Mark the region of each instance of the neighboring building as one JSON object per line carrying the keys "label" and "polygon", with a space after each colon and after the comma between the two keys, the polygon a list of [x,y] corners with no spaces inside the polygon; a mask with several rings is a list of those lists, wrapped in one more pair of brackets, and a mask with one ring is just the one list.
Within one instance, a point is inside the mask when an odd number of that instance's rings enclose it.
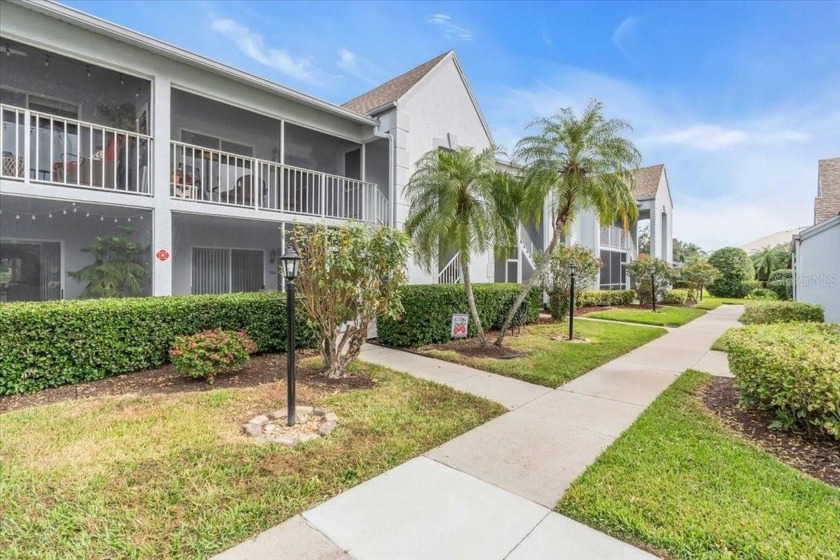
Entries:
{"label": "neighboring building", "polygon": [[781,231],[761,238],[746,244],[741,247],[747,254],[752,255],[768,247],[772,248],[781,245],[788,245],[793,237],[801,232],[806,227],[802,227]]}
{"label": "neighboring building", "polygon": [[840,322],[840,157],[818,161],[818,195],[815,201],[815,223],[793,237],[792,248],[794,259],[794,300],[822,305],[825,309],[826,322]]}
{"label": "neighboring building", "polygon": [[[280,289],[282,281],[276,273],[276,259],[283,251],[285,236],[294,223],[338,225],[349,220],[403,227],[409,210],[402,192],[419,158],[430,149],[471,146],[481,150],[495,142],[454,52],[449,51],[339,107],[196,55],[60,4],[25,0],[0,0],[0,153],[0,301],[79,298],[85,285],[67,274],[94,262],[86,249],[99,237],[115,236],[121,226],[132,227],[131,240],[143,247],[151,272],[145,292],[151,295],[215,293]],[[606,261],[603,287],[620,287],[627,283],[621,264],[635,256],[635,223],[628,234],[615,227],[601,228],[591,213],[582,213],[565,242],[587,244]],[[657,255],[671,260],[671,200],[663,165],[640,169],[634,191],[643,219],[650,217]],[[519,255],[496,263],[492,254],[473,255],[471,272],[475,281],[520,281],[533,271],[533,253],[546,245],[551,232],[534,224],[522,228]],[[412,263],[408,274],[412,283],[459,282],[458,255],[444,255],[431,273]]]}

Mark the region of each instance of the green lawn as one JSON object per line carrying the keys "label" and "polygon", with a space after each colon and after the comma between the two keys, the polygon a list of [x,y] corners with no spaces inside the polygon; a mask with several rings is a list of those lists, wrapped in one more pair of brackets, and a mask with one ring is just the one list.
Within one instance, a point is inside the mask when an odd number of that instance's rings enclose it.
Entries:
{"label": "green lawn", "polygon": [[373,388],[341,393],[298,385],[299,403],[327,406],[339,415],[339,427],[327,438],[290,448],[278,444],[260,445],[239,434],[241,424],[257,414],[284,407],[285,390],[278,382],[247,389],[221,389],[204,392],[150,397],[105,397],[27,409],[0,416],[0,558],[205,558],[246,539],[338,493],[399,464],[504,412],[500,405],[371,365],[355,364],[354,371],[377,380]]}
{"label": "green lawn", "polygon": [[840,490],[805,476],[735,436],[701,408],[692,395],[708,378],[707,374],[689,370],[655,401],[627,431],[576,480],[557,507],[557,511],[624,540],[636,543],[671,558],[794,559],[819,559],[840,558]]}
{"label": "green lawn", "polygon": [[658,306],[655,313],[650,309],[626,308],[618,308],[589,313],[584,316],[588,317],[617,321],[663,326],[681,326],[705,314],[706,310],[684,307],[678,307]]}
{"label": "green lawn", "polygon": [[712,297],[708,295],[704,295],[703,299],[695,305],[695,309],[701,309],[710,310],[715,309],[723,305],[743,305],[751,301],[751,300],[736,298],[720,298]]}
{"label": "green lawn", "polygon": [[723,335],[716,340],[711,347],[711,350],[719,351],[724,352],[728,352],[728,348],[723,342],[725,334]]}
{"label": "green lawn", "polygon": [[575,335],[588,339],[589,343],[572,343],[554,340],[550,337],[566,335],[569,328],[564,324],[532,325],[524,328],[521,334],[506,337],[505,344],[516,350],[526,352],[524,356],[512,359],[477,358],[463,355],[455,351],[425,348],[421,350],[424,354],[444,360],[554,388],[584,373],[664,334],[664,329],[579,320],[575,322]]}

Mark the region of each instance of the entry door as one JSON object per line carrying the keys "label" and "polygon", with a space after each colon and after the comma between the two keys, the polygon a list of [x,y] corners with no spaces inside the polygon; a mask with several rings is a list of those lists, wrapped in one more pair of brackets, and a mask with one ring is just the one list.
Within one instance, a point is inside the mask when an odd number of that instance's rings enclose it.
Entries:
{"label": "entry door", "polygon": [[62,298],[62,277],[61,246],[59,242],[5,242],[0,242],[0,301],[40,301],[57,300]]}

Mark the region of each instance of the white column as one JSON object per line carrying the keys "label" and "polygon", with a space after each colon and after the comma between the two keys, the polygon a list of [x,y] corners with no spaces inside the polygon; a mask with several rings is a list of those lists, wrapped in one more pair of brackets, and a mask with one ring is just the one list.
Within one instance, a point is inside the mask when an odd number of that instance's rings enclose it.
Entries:
{"label": "white column", "polygon": [[[153,269],[153,296],[167,296],[172,294],[172,265],[174,248],[172,241],[172,217],[170,197],[170,177],[171,93],[171,82],[167,79],[158,77],[153,80],[152,87],[153,108],[152,112],[153,156],[153,166],[154,206],[152,239]],[[165,254],[169,257],[162,260],[157,256]]]}

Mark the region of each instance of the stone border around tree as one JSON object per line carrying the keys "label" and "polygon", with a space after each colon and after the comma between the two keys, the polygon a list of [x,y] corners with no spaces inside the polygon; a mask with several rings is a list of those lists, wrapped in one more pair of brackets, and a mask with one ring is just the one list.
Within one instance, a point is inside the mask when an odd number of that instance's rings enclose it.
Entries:
{"label": "stone border around tree", "polygon": [[337,427],[338,418],[336,414],[326,409],[308,406],[297,406],[296,411],[296,425],[291,427],[286,426],[287,410],[278,410],[268,414],[256,416],[242,426],[243,433],[261,443],[280,443],[289,446],[293,446],[300,442],[308,441],[329,435]]}

